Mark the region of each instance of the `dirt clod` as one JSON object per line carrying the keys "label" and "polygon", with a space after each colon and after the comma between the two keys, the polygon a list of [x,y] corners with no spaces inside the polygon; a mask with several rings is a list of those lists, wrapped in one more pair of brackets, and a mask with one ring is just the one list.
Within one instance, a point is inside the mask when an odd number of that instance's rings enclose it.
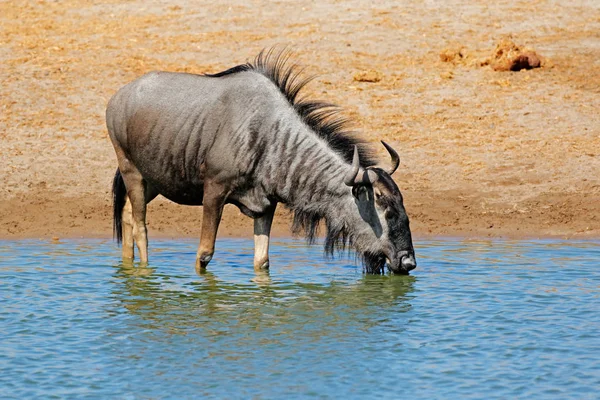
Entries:
{"label": "dirt clod", "polygon": [[542,66],[541,58],[535,51],[516,44],[509,38],[504,38],[497,44],[492,56],[484,61],[481,65],[489,65],[496,71],[519,71],[523,69],[529,69],[538,68]]}
{"label": "dirt clod", "polygon": [[465,61],[467,57],[466,51],[464,47],[456,46],[454,47],[446,48],[440,52],[439,56],[441,61],[456,64],[460,63]]}
{"label": "dirt clod", "polygon": [[364,71],[360,71],[354,74],[353,79],[358,82],[365,82],[374,83],[379,82],[383,79],[383,75],[381,72],[373,70],[368,70]]}

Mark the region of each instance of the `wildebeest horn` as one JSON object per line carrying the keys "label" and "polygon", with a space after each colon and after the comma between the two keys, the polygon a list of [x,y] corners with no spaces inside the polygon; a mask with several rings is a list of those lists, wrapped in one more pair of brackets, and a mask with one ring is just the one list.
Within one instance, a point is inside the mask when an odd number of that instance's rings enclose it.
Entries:
{"label": "wildebeest horn", "polygon": [[357,146],[355,144],[353,157],[352,168],[346,175],[344,179],[344,183],[348,186],[352,186],[362,184],[372,184],[376,182],[378,178],[375,172],[371,170],[363,170],[361,171]]}
{"label": "wildebeest horn", "polygon": [[352,169],[345,175],[344,182],[347,186],[354,186],[356,177],[357,177],[360,167],[358,150],[356,144],[354,147],[354,151],[352,165]]}
{"label": "wildebeest horn", "polygon": [[387,170],[388,174],[391,175],[395,172],[399,165],[400,161],[400,159],[398,153],[389,145],[384,141],[381,141],[381,142],[390,154],[392,160],[392,164],[391,169]]}

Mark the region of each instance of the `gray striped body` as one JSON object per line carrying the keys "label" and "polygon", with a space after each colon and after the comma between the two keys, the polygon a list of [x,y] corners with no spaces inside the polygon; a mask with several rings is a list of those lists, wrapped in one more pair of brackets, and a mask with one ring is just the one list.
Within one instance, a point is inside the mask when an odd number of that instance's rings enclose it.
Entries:
{"label": "gray striped body", "polygon": [[317,201],[316,190],[333,190],[336,186],[328,188],[327,177],[342,176],[348,166],[322,139],[309,130],[274,84],[259,72],[247,71],[221,78],[214,78],[196,75],[161,72],[150,73],[123,87],[110,101],[107,112],[107,123],[111,139],[122,148],[128,158],[139,170],[150,185],[159,193],[179,204],[202,205],[204,174],[210,174],[220,181],[229,181],[232,191],[228,198],[229,202],[239,205],[242,211],[250,215],[260,214],[270,203],[270,199],[289,203]]}

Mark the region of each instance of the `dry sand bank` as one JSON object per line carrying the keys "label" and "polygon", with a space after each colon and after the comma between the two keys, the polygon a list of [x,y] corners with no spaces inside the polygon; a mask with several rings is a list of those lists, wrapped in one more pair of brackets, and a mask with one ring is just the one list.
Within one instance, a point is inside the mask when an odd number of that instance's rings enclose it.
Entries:
{"label": "dry sand bank", "polygon": [[[415,236],[438,235],[530,237],[600,237],[600,4],[582,1],[567,4],[539,1],[490,3],[458,1],[434,6],[392,1],[370,6],[368,2],[238,2],[193,6],[183,1],[98,1],[5,1],[0,3],[0,230],[0,238],[96,236],[111,236],[110,184],[117,163],[104,126],[105,103],[119,87],[151,69],[210,73],[250,59],[263,48],[278,44],[290,45],[309,74],[319,74],[306,93],[340,104],[367,138],[375,143],[383,138],[401,151],[402,165],[394,177],[404,194]],[[160,199],[149,206],[150,236],[199,236],[201,209],[181,207]],[[543,58],[542,68],[518,72],[498,71],[481,61],[491,56],[497,43],[510,34],[514,42],[535,49]],[[229,207],[221,229],[221,235],[251,236],[250,221]],[[274,233],[287,236],[289,216],[279,213]],[[354,79],[372,70],[376,79]]]}

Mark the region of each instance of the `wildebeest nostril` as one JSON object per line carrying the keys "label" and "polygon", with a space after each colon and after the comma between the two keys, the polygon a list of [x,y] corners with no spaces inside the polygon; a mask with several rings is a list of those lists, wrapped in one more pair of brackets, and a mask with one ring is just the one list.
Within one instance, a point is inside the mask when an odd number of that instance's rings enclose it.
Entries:
{"label": "wildebeest nostril", "polygon": [[401,261],[401,265],[404,270],[409,271],[410,271],[416,268],[416,261],[413,255],[407,255],[409,256],[404,256]]}

